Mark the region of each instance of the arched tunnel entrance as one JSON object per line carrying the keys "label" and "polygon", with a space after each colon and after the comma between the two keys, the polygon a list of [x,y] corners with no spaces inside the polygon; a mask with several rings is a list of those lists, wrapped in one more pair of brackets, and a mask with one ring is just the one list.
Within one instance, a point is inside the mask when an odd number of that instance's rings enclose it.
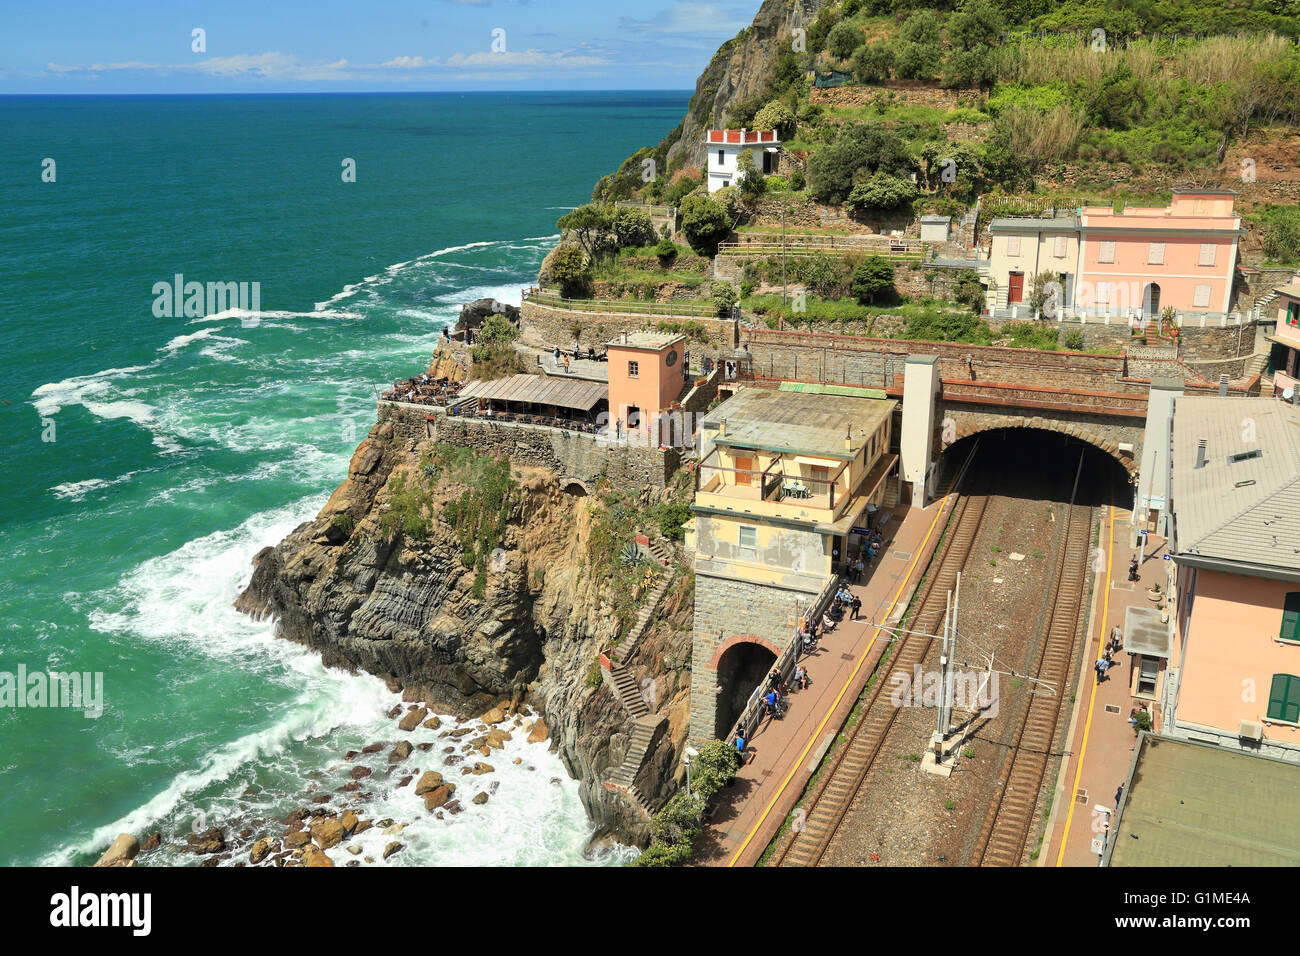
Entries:
{"label": "arched tunnel entrance", "polygon": [[1128,469],[1120,460],[1095,445],[1064,433],[1030,427],[992,428],[964,437],[945,448],[941,459],[940,486],[945,488],[978,440],[978,453],[972,464],[966,489],[1028,499],[1068,501],[1078,478],[1076,503],[1097,506],[1113,504],[1121,506],[1132,505],[1133,482]]}
{"label": "arched tunnel entrance", "polygon": [[715,737],[725,740],[732,727],[739,718],[755,688],[764,682],[776,661],[777,656],[771,649],[755,641],[741,640],[724,650],[718,661],[717,672],[717,683],[722,689],[717,700]]}

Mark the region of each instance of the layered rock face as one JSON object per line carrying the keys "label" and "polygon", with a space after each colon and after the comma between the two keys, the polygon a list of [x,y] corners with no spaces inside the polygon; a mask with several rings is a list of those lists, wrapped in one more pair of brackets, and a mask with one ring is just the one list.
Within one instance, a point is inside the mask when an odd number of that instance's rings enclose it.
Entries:
{"label": "layered rock face", "polygon": [[[763,92],[783,53],[790,51],[794,28],[809,29],[826,0],[764,0],[751,25],[721,48],[697,81],[692,109],[684,119],[681,137],[668,153],[670,167],[678,155],[684,155],[686,164],[705,169],[707,149],[705,141],[707,129],[724,127],[728,111],[733,105],[752,99]],[[801,61],[808,58],[807,54],[799,53]]]}
{"label": "layered rock face", "polygon": [[[625,842],[645,842],[647,820],[626,799],[602,786],[610,767],[621,761],[631,723],[621,703],[592,673],[598,650],[614,639],[618,625],[606,583],[583,564],[591,528],[588,499],[564,493],[552,472],[537,468],[516,468],[504,534],[481,572],[464,564],[465,546],[442,512],[465,488],[423,476],[432,443],[400,438],[386,422],[376,425],[351,458],[348,475],[313,521],[302,524],[281,543],[258,552],[251,582],[235,607],[256,617],[275,616],[278,635],[316,648],[327,664],[376,674],[405,696],[455,714],[477,717],[505,698],[526,699],[543,714],[561,758],[581,784],[582,799],[592,819]],[[653,679],[670,731],[647,757],[643,778],[648,796],[669,794],[685,740],[687,671],[666,672],[664,659],[689,661],[689,580],[685,598],[670,591],[663,604],[672,611],[644,637],[634,665],[638,680]],[[422,481],[427,531],[386,530],[381,518],[399,496]]]}

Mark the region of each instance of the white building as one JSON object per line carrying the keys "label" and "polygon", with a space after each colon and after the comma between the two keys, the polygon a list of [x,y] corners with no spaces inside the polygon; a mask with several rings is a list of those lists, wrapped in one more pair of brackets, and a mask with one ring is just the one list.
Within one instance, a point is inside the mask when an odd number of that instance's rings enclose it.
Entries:
{"label": "white building", "polygon": [[776,130],[752,131],[743,128],[738,130],[728,129],[709,129],[707,136],[708,159],[707,164],[708,192],[711,194],[738,181],[738,164],[742,151],[748,150],[753,153],[754,169],[767,176],[778,169],[781,143]]}

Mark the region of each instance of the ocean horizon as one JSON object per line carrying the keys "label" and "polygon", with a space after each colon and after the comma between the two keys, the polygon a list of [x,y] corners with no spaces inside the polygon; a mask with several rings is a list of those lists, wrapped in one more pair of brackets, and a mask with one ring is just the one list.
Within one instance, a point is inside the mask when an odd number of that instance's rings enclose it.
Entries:
{"label": "ocean horizon", "polygon": [[[302,805],[346,751],[391,737],[394,696],[378,679],[324,668],[313,651],[274,637],[270,622],[255,622],[230,606],[250,578],[252,556],[316,513],[343,477],[352,451],[374,422],[377,391],[422,369],[437,339],[465,302],[487,295],[516,305],[557,236],[555,218],[589,200],[594,183],[639,148],[656,143],[681,120],[689,91],[0,94],[0,248],[9,283],[0,303],[7,380],[0,389],[8,448],[0,542],[0,673],[70,672],[102,676],[102,714],[93,717],[70,707],[0,707],[0,821],[9,829],[0,864],[89,863],[120,833],[179,835],[206,825],[280,816]],[[508,744],[491,806],[444,821],[419,820],[403,833],[408,849],[387,864],[580,865],[592,828],[558,756],[519,741]],[[160,308],[157,286],[188,282],[257,289],[256,309],[228,307],[197,315]],[[374,806],[375,814],[415,820],[402,801],[419,803],[410,792]],[[199,856],[171,854],[162,862],[198,865]],[[614,852],[595,862],[618,864],[628,856]]]}

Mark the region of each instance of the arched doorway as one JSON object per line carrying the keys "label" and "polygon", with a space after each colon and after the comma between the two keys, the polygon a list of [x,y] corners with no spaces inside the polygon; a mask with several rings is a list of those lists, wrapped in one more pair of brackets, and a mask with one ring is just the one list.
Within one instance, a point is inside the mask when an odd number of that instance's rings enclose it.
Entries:
{"label": "arched doorway", "polygon": [[1160,286],[1153,282],[1146,285],[1143,292],[1142,312],[1145,317],[1152,318],[1158,318],[1160,311]]}
{"label": "arched doorway", "polygon": [[717,684],[722,688],[717,700],[715,737],[725,739],[730,730],[742,713],[753,691],[764,682],[776,661],[776,654],[769,648],[755,641],[741,640],[724,650],[717,663]]}

